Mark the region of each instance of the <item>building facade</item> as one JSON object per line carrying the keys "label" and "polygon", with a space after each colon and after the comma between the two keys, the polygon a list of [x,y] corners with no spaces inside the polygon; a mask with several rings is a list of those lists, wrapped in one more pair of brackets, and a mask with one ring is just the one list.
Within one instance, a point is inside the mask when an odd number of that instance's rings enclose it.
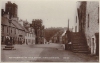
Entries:
{"label": "building facade", "polygon": [[[91,49],[91,54],[98,54],[99,48],[99,37],[96,35],[99,35],[99,2],[93,2],[89,1],[91,2],[87,2],[86,13],[86,22],[87,24],[85,26],[85,35],[87,39],[87,43],[89,47],[90,51]],[[98,51],[97,52],[97,50],[98,50]]]}
{"label": "building facade", "polygon": [[[17,21],[13,20],[10,22],[12,23],[10,23],[8,18],[4,16],[2,16],[1,22],[1,26],[2,32],[1,30],[2,40],[2,44],[6,43],[5,42],[5,38],[6,36],[10,36],[11,38],[12,43],[13,41],[13,44],[22,44],[23,40],[24,42],[25,35],[25,31],[22,27]],[[3,14],[6,15],[8,16],[8,14]]]}
{"label": "building facade", "polygon": [[[25,39],[25,43],[28,45],[29,44],[35,44],[35,38],[34,29],[31,28],[31,27],[26,30],[28,31],[25,37],[26,41]],[[31,30],[31,31],[30,32],[30,30]]]}
{"label": "building facade", "polygon": [[2,17],[1,21],[1,25],[2,29],[1,34],[2,32],[1,37],[2,35],[2,39],[1,43],[4,44],[5,44],[5,38],[6,36],[10,36],[10,41],[14,44],[22,44],[24,42],[25,36],[25,31],[22,26],[18,23],[17,10],[18,7],[17,6],[15,3],[12,3],[8,1],[5,6],[5,12],[2,8],[1,13],[1,19]]}
{"label": "building facade", "polygon": [[25,34],[26,32],[25,37],[25,43],[23,43],[27,45],[31,44],[35,44],[35,34],[34,29],[29,25],[31,24],[26,21],[21,20],[19,23],[21,23],[25,30]]}
{"label": "building facade", "polygon": [[87,1],[83,1],[81,2],[77,2],[80,4],[78,9],[76,10],[78,10],[79,24],[79,32],[83,32],[85,35],[89,49],[90,53],[93,54],[99,55],[99,2],[97,1],[89,1],[85,2]]}

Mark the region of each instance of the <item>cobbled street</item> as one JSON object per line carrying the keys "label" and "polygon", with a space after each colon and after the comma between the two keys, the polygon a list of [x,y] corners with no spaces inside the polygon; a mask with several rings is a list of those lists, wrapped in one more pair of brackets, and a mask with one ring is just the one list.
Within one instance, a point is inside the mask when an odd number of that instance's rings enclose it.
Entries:
{"label": "cobbled street", "polygon": [[[78,53],[74,53],[71,51],[64,50],[64,48],[62,44],[51,43],[49,44],[45,44],[31,45],[15,45],[13,46],[17,49],[15,50],[3,50],[1,51],[1,55],[2,57],[1,58],[2,62],[98,62],[99,59],[98,56],[92,56],[88,54]],[[5,46],[6,45],[2,45],[2,50]]]}

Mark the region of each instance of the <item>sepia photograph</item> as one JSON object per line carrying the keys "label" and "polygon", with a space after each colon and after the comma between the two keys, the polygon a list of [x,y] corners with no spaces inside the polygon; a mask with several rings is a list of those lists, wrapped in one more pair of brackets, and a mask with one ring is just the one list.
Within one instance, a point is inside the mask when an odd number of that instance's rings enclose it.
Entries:
{"label": "sepia photograph", "polygon": [[84,1],[64,0],[2,0],[1,3],[1,62],[95,62],[99,63],[99,1]]}

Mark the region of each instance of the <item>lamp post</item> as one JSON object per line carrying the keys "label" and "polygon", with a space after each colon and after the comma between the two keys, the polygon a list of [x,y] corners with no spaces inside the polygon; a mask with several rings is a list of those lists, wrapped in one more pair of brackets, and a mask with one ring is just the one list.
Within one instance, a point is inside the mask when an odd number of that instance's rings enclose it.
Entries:
{"label": "lamp post", "polygon": [[69,35],[70,37],[69,25],[69,18],[68,21],[68,27],[66,32],[67,38],[65,45],[65,50],[69,49],[68,48],[68,43],[70,42],[70,38]]}

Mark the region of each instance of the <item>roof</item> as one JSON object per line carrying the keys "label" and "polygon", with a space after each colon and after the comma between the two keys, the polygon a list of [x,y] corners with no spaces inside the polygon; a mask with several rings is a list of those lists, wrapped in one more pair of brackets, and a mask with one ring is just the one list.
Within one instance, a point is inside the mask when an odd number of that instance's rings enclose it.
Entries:
{"label": "roof", "polygon": [[16,27],[16,28],[24,30],[22,28],[17,21],[12,21],[12,22]]}
{"label": "roof", "polygon": [[[25,29],[21,24],[14,20],[13,19],[10,26],[13,27],[17,28],[21,30],[25,30]],[[2,17],[1,22],[2,26],[3,25],[9,26],[8,18],[4,17]]]}
{"label": "roof", "polygon": [[1,22],[2,25],[10,26],[12,27],[16,27],[12,22],[11,25],[9,23],[8,18],[4,17],[2,17]]}
{"label": "roof", "polygon": [[61,36],[64,36],[66,32],[66,31],[65,29]]}
{"label": "roof", "polygon": [[24,26],[25,32],[30,32],[25,28]]}
{"label": "roof", "polygon": [[2,17],[1,19],[1,23],[2,25],[6,25],[9,26],[9,23],[7,18],[6,17]]}

